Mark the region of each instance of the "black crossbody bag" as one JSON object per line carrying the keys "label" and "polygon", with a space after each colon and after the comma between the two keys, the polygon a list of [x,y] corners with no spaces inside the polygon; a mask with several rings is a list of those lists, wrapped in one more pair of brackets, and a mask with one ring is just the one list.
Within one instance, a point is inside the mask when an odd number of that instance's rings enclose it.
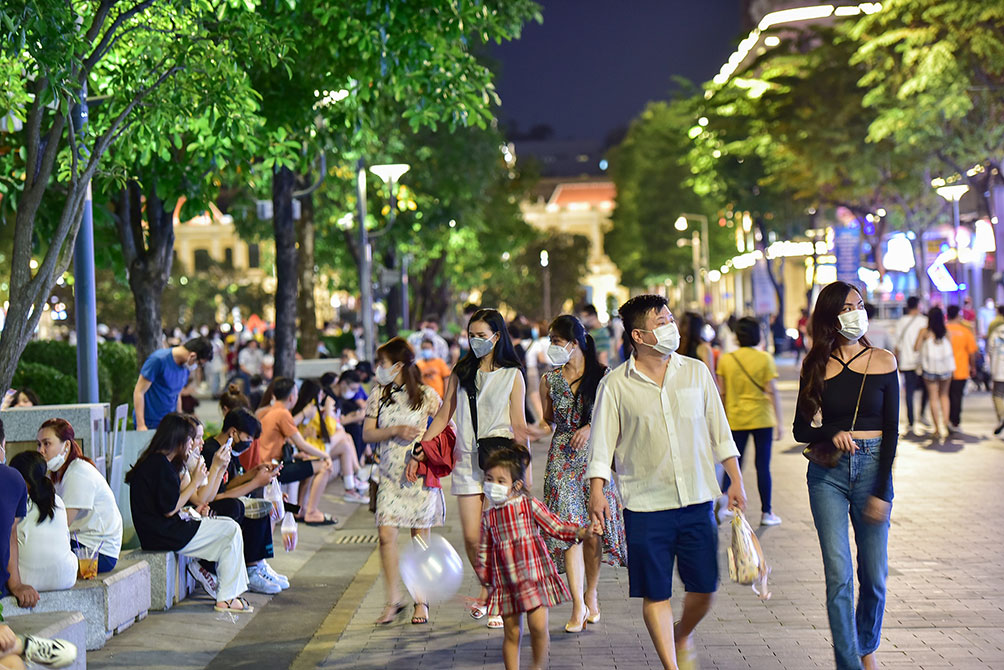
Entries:
{"label": "black crossbody bag", "polygon": [[472,395],[469,391],[465,390],[469,400],[470,412],[478,455],[478,466],[483,472],[489,456],[497,450],[506,446],[511,445],[512,441],[510,439],[502,437],[494,437],[478,438],[479,427],[477,407],[477,393]]}

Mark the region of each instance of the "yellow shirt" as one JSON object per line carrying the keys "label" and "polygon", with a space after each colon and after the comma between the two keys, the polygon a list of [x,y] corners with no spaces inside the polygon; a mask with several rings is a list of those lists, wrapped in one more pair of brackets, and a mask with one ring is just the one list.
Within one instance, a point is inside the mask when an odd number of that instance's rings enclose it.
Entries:
{"label": "yellow shirt", "polygon": [[732,430],[748,430],[777,426],[777,419],[774,415],[772,396],[766,392],[769,382],[779,376],[772,355],[750,347],[743,347],[736,351],[722,355],[718,363],[717,373],[723,381],[726,414]]}
{"label": "yellow shirt", "polygon": [[[301,434],[308,444],[321,451],[327,453],[328,445],[321,439],[320,424],[322,417],[322,412],[317,412],[308,424],[301,430]],[[338,429],[338,425],[334,418],[323,416],[329,440],[334,435]]]}

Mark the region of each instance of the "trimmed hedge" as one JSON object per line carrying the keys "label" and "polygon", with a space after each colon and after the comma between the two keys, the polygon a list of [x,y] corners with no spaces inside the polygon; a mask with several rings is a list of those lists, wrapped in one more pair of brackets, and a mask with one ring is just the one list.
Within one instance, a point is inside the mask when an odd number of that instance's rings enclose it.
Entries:
{"label": "trimmed hedge", "polygon": [[[22,356],[13,383],[14,388],[25,386],[34,389],[44,404],[61,404],[77,402],[77,372],[76,347],[65,342],[48,340],[34,340],[28,343]],[[99,401],[111,403],[113,407],[124,402],[130,403],[138,372],[134,347],[115,342],[98,343],[98,367]],[[42,390],[52,384],[56,384],[55,389],[47,394]],[[66,393],[71,384],[73,393]],[[54,377],[52,373],[58,373],[59,377]]]}
{"label": "trimmed hedge", "polygon": [[123,403],[132,404],[132,394],[139,373],[135,346],[112,341],[98,344],[99,362],[106,367],[109,374],[111,392],[110,397],[113,408]]}
{"label": "trimmed hedge", "polygon": [[71,377],[48,365],[21,360],[13,377],[12,386],[19,389],[26,387],[31,388],[39,397],[41,403],[46,405],[57,404],[71,404],[77,402],[77,382],[75,377]]}

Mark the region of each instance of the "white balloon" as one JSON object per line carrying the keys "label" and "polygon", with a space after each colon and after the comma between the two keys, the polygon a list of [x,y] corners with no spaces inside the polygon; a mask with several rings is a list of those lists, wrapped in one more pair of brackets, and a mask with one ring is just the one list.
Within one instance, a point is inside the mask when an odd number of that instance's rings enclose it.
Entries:
{"label": "white balloon", "polygon": [[420,537],[415,537],[401,552],[399,563],[401,577],[409,592],[417,602],[433,603],[449,600],[460,589],[464,571],[462,559],[452,545],[442,536],[431,534],[427,543]]}

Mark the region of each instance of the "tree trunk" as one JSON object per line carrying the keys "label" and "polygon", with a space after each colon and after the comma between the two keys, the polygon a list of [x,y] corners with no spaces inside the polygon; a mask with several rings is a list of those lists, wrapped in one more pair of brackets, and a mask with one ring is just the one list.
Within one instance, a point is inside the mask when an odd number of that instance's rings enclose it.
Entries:
{"label": "tree trunk", "polygon": [[297,227],[297,234],[299,257],[299,280],[298,311],[300,330],[299,346],[301,355],[305,358],[312,359],[317,357],[319,338],[314,290],[316,281],[315,270],[315,237],[314,208],[311,195],[300,197],[301,205],[301,218]]}
{"label": "tree trunk", "polygon": [[275,301],[274,360],[274,376],[295,377],[297,291],[298,285],[296,231],[292,208],[292,195],[295,185],[295,175],[290,169],[283,167],[275,171],[273,177],[273,228],[275,241],[276,289]]}
{"label": "tree trunk", "polygon": [[[757,217],[754,222],[761,234],[761,249],[764,254],[764,258],[768,276],[776,293],[778,310],[778,316],[784,324],[785,305],[783,281],[778,279],[774,271],[774,267],[773,260],[767,258],[766,252],[768,236],[765,224],[763,218]],[[782,257],[781,264],[782,280],[784,260]]]}

